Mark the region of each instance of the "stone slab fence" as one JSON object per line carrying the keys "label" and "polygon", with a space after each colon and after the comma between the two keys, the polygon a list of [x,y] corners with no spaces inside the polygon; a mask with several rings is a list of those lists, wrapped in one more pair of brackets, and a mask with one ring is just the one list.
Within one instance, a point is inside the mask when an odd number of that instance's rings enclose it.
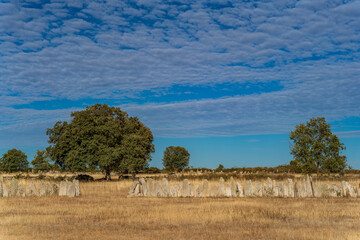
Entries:
{"label": "stone slab fence", "polygon": [[23,184],[19,183],[17,179],[13,178],[10,182],[8,187],[0,180],[0,197],[19,197],[40,196],[38,197],[45,196],[51,196],[55,195],[58,196],[62,196],[75,197],[80,195],[80,188],[78,180],[73,180],[72,182],[68,181],[62,181],[59,185],[55,183],[51,183],[47,181],[42,181],[37,185],[32,181],[26,188]]}
{"label": "stone slab fence", "polygon": [[308,176],[295,182],[291,178],[286,181],[278,182],[269,178],[264,182],[262,182],[247,180],[244,186],[231,177],[229,182],[225,182],[221,177],[219,183],[211,184],[206,180],[196,186],[185,178],[181,184],[177,183],[170,186],[168,180],[164,178],[162,181],[155,181],[152,179],[147,179],[141,178],[133,182],[129,190],[128,197],[273,197],[294,198],[317,197],[360,197],[360,189],[356,186],[354,186],[345,181],[338,184],[320,184],[313,182],[311,176]]}

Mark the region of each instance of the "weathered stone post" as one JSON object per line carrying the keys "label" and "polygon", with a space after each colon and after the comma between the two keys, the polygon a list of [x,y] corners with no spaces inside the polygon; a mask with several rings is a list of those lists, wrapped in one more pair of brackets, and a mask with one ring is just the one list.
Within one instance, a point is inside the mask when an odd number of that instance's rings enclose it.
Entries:
{"label": "weathered stone post", "polygon": [[195,195],[195,188],[194,183],[190,183],[189,186],[189,195],[190,197],[194,197]]}
{"label": "weathered stone post", "polygon": [[59,192],[59,196],[66,196],[67,194],[67,182],[63,181],[61,181],[60,184]]}
{"label": "weathered stone post", "polygon": [[245,195],[246,197],[250,197],[253,196],[253,189],[251,180],[247,180],[246,182],[245,189]]}
{"label": "weathered stone post", "polygon": [[21,183],[20,185],[19,183],[18,188],[16,195],[18,197],[25,197],[25,188]]}
{"label": "weathered stone post", "polygon": [[263,184],[260,182],[255,182],[255,188],[254,195],[258,197],[262,197],[263,195]]}
{"label": "weathered stone post", "polygon": [[206,178],[203,182],[203,192],[202,196],[205,197],[209,196],[210,192],[209,194],[209,184],[207,179]]}
{"label": "weathered stone post", "polygon": [[244,197],[243,189],[241,184],[238,182],[236,182],[236,188],[237,196],[242,197]]}
{"label": "weathered stone post", "polygon": [[234,197],[238,196],[237,195],[237,190],[235,182],[233,177],[231,177],[230,180],[231,196]]}
{"label": "weathered stone post", "polygon": [[184,179],[183,181],[182,188],[182,192],[181,196],[184,197],[188,197],[190,194],[188,179]]}
{"label": "weathered stone post", "polygon": [[273,194],[273,189],[272,180],[268,177],[266,182],[264,186],[264,195],[267,196],[272,196]]}
{"label": "weathered stone post", "polygon": [[9,192],[9,196],[11,197],[15,197],[17,193],[18,189],[18,180],[14,178],[13,177],[10,183]]}
{"label": "weathered stone post", "polygon": [[169,184],[167,179],[163,178],[163,188],[162,186],[163,190],[163,195],[164,197],[168,197],[169,195],[169,190],[170,192],[169,188]]}
{"label": "weathered stone post", "polygon": [[219,183],[219,187],[218,194],[219,196],[223,196],[225,195],[225,191],[224,180],[221,176]]}
{"label": "weathered stone post", "polygon": [[288,179],[288,185],[289,197],[293,198],[295,197],[294,184],[292,179]]}
{"label": "weathered stone post", "polygon": [[75,196],[80,196],[80,185],[79,180],[74,179],[73,182],[75,189]]}
{"label": "weathered stone post", "polygon": [[3,192],[2,181],[0,181],[0,197],[4,196],[3,195]]}
{"label": "weathered stone post", "polygon": [[152,197],[155,197],[156,195],[154,188],[154,186],[153,179],[148,179],[147,182],[147,191],[149,192],[148,195]]}
{"label": "weathered stone post", "polygon": [[156,181],[155,184],[155,189],[156,197],[161,197],[163,196],[163,192],[161,184],[159,181]]}

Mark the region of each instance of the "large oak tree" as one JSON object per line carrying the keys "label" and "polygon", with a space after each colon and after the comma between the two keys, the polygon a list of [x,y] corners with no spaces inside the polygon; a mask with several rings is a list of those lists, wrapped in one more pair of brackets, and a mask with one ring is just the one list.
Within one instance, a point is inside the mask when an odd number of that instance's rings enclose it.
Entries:
{"label": "large oak tree", "polygon": [[94,169],[99,168],[105,172],[105,178],[109,180],[111,171],[118,171],[134,173],[145,168],[151,160],[151,153],[154,152],[153,137],[152,132],[136,117],[129,117],[127,113],[119,108],[109,106],[105,104],[97,104],[89,106],[84,110],[71,113],[72,119],[70,123],[66,122],[57,122],[52,129],[47,130],[50,145],[47,150],[52,158],[61,168],[73,171],[81,171],[87,169]]}

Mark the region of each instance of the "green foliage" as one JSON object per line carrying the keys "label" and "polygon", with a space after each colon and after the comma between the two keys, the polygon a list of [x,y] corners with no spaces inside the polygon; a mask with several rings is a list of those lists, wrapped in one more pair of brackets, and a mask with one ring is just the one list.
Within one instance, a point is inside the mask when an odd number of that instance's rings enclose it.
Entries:
{"label": "green foliage", "polygon": [[176,171],[181,170],[188,166],[189,164],[190,155],[188,151],[183,147],[177,146],[170,146],[165,149],[163,157],[163,165],[167,170],[172,171]]}
{"label": "green foliage", "polygon": [[222,164],[218,164],[220,165],[215,169],[216,172],[220,172],[224,170],[225,169],[223,165]]}
{"label": "green foliage", "polygon": [[41,150],[43,151],[37,150],[36,155],[35,155],[33,160],[31,163],[35,172],[42,171],[49,171],[51,168],[51,164],[49,163],[50,159],[47,154],[46,150]]}
{"label": "green foliage", "polygon": [[0,166],[1,170],[8,172],[11,172],[24,171],[28,169],[28,164],[27,155],[23,152],[20,150],[15,149],[11,149],[6,152],[0,160]]}
{"label": "green foliage", "polygon": [[116,107],[110,107],[105,104],[95,104],[86,108],[86,110],[71,113],[72,119],[70,123],[64,122],[57,122],[52,129],[48,129],[47,132],[51,146],[47,149],[52,159],[63,169],[74,171],[78,171],[93,170],[99,168],[106,173],[106,178],[110,178],[110,171],[132,172],[136,172],[145,168],[151,160],[151,153],[154,152],[153,136],[150,130],[136,117],[129,117],[127,113]]}
{"label": "green foliage", "polygon": [[152,174],[160,173],[161,172],[159,168],[154,167],[150,167],[148,168],[147,168],[142,172]]}
{"label": "green foliage", "polygon": [[339,172],[344,170],[346,166],[346,156],[341,156],[340,152],[346,149],[343,143],[341,143],[338,137],[331,132],[330,125],[326,123],[325,118],[313,118],[305,124],[302,123],[296,126],[294,131],[290,131],[290,139],[292,142],[290,145],[292,156],[293,154],[294,159],[290,164],[299,168],[305,173],[309,173],[322,171],[331,172]]}

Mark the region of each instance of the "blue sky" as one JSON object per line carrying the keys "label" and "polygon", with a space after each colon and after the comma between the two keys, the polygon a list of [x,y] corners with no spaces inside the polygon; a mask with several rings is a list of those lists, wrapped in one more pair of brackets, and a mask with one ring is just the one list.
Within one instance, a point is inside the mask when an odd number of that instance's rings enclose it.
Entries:
{"label": "blue sky", "polygon": [[151,165],[161,167],[161,157],[166,146],[179,145],[188,148],[191,155],[190,166],[215,168],[220,163],[227,167],[258,166],[274,166],[290,162],[288,134],[299,123],[308,121],[312,117],[324,116],[345,145],[349,164],[360,169],[360,1],[317,0],[285,1],[224,1],[220,0],[198,1],[163,1],[151,0],[129,1],[39,1],[0,1],[0,155],[13,147],[27,152],[30,162],[36,150],[47,147],[46,128],[52,127],[57,120],[69,120],[70,112],[83,109],[87,106],[98,102],[120,107],[131,115],[139,117],[152,131],[155,137],[155,153]]}

